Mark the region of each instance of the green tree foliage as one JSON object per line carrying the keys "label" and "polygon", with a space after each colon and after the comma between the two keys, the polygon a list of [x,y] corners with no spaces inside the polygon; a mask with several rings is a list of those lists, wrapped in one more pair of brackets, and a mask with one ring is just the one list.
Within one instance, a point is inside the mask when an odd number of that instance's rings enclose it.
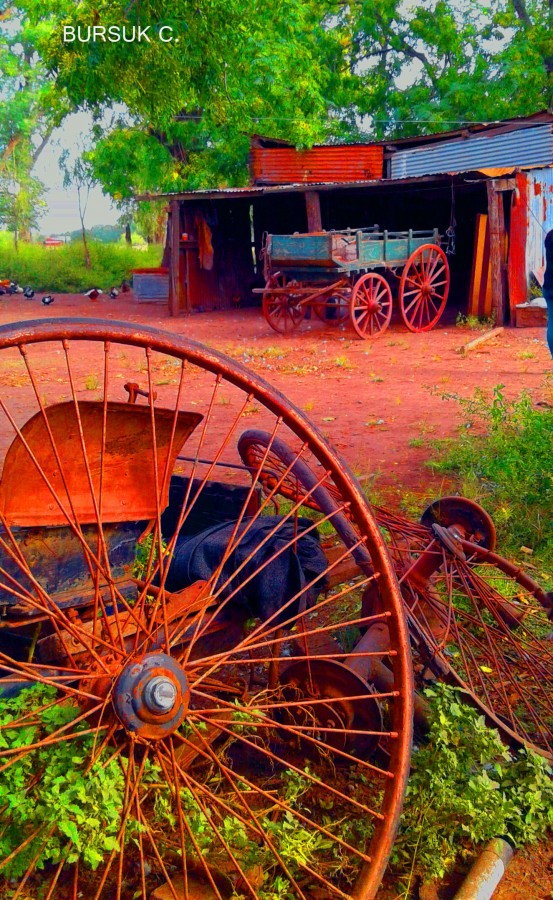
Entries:
{"label": "green tree foliage", "polygon": [[[254,133],[287,139],[302,148],[324,139],[368,133],[378,138],[433,132],[475,121],[486,121],[553,108],[553,4],[540,0],[436,0],[358,0],[352,3],[306,0],[278,0],[269,4],[256,0],[209,0],[195,5],[181,0],[115,0],[99,5],[93,0],[18,0],[18,14],[22,29],[37,52],[33,59],[40,90],[58,116],[69,109],[87,109],[95,115],[94,148],[90,160],[95,176],[117,201],[143,192],[244,184],[247,179],[249,136]],[[63,26],[87,28],[93,26],[148,29],[149,41],[63,41]],[[158,39],[161,28],[173,28],[173,42]],[[12,93],[10,104],[19,102]]]}
{"label": "green tree foliage", "polygon": [[[84,0],[76,7],[72,0],[22,0],[29,21],[45,25],[36,47],[54,78],[57,90],[64,92],[75,107],[94,109],[99,115],[105,107],[120,103],[126,112],[99,149],[98,168],[105,172],[110,160],[116,159],[130,183],[146,179],[142,165],[145,161],[156,177],[147,179],[152,187],[200,186],[218,180],[231,185],[245,181],[249,133],[260,132],[287,137],[302,146],[326,135],[325,68],[321,64],[317,43],[321,33],[316,5],[297,0],[281,0],[273,4],[240,0],[208,0],[199,4],[153,0],[139,3],[115,0],[99,12],[94,0]],[[150,42],[63,42],[63,25],[87,27],[94,24],[149,28]],[[157,37],[160,27],[172,27],[175,41],[165,43]],[[112,174],[109,190],[124,195]]]}
{"label": "green tree foliage", "polygon": [[416,135],[455,128],[463,122],[496,120],[553,108],[553,4],[537,0],[440,0],[433,2],[426,0],[410,5],[398,0],[365,0],[360,4],[353,4],[340,15],[339,26],[357,84],[353,86],[356,112],[368,116],[377,137]]}
{"label": "green tree foliage", "polygon": [[44,206],[42,199],[44,187],[38,179],[32,176],[32,168],[46,145],[54,128],[62,119],[69,107],[63,94],[51,79],[47,78],[45,67],[36,50],[43,28],[39,21],[33,26],[17,7],[10,7],[0,18],[0,223],[13,230],[16,246],[20,237],[27,238],[31,228],[35,227]]}

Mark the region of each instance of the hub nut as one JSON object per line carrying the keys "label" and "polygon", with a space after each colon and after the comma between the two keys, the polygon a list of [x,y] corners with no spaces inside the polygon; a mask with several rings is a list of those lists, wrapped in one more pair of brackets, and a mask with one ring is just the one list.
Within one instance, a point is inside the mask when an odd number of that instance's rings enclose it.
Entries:
{"label": "hub nut", "polygon": [[164,714],[168,712],[174,707],[177,696],[177,688],[173,681],[163,676],[156,676],[145,685],[143,696],[145,704],[152,713]]}
{"label": "hub nut", "polygon": [[149,652],[140,657],[132,659],[124,666],[114,685],[112,700],[115,712],[123,726],[138,737],[149,740],[163,738],[173,733],[183,721],[187,713],[190,700],[190,690],[183,667],[167,654],[159,652]]}

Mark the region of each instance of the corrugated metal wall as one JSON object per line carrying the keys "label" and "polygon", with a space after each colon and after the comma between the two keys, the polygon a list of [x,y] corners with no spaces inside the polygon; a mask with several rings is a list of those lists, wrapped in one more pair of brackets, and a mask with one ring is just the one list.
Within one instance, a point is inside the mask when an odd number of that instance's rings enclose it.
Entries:
{"label": "corrugated metal wall", "polygon": [[547,165],[553,162],[553,130],[551,124],[542,124],[537,126],[496,134],[471,135],[469,137],[397,152],[391,157],[391,178],[400,178],[441,173],[469,171],[483,168],[524,165]]}
{"label": "corrugated metal wall", "polygon": [[549,230],[553,229],[553,168],[548,167],[526,173],[528,181],[528,224],[526,250],[527,275],[539,269],[545,265],[543,244],[545,235]]}
{"label": "corrugated metal wall", "polygon": [[252,146],[250,156],[250,166],[253,183],[257,185],[297,184],[331,182],[343,183],[383,178],[383,147],[370,145],[316,147],[302,152],[289,148],[267,148]]}

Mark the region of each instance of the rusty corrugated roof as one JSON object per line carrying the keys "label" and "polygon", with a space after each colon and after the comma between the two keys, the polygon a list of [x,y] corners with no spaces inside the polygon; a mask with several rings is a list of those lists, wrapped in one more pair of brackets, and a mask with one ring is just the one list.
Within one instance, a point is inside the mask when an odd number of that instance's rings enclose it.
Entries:
{"label": "rusty corrugated roof", "polygon": [[337,183],[345,183],[383,178],[383,149],[381,145],[367,144],[350,146],[335,145],[317,146],[305,151],[299,151],[292,147],[263,147],[252,145],[250,156],[250,174],[254,184],[272,184],[279,185],[286,184],[332,182]]}
{"label": "rusty corrugated roof", "polygon": [[272,194],[317,191],[327,191],[341,189],[372,188],[384,187],[390,185],[406,184],[419,182],[451,180],[446,176],[436,176],[396,179],[383,179],[361,180],[353,182],[337,182],[299,183],[279,185],[266,185],[204,189],[167,193],[147,193],[135,196],[137,200],[164,200],[223,199],[227,197],[255,197]]}

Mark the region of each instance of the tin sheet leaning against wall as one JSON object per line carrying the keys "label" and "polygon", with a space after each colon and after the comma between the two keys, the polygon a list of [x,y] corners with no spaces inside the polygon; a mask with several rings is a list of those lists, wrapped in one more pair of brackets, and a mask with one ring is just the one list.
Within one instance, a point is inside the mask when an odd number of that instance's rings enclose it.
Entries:
{"label": "tin sheet leaning against wall", "polygon": [[539,271],[545,266],[544,251],[544,238],[548,231],[553,228],[553,167],[533,170],[526,173],[528,181],[527,199],[528,205],[528,226],[526,244],[526,256],[527,278],[533,272]]}

